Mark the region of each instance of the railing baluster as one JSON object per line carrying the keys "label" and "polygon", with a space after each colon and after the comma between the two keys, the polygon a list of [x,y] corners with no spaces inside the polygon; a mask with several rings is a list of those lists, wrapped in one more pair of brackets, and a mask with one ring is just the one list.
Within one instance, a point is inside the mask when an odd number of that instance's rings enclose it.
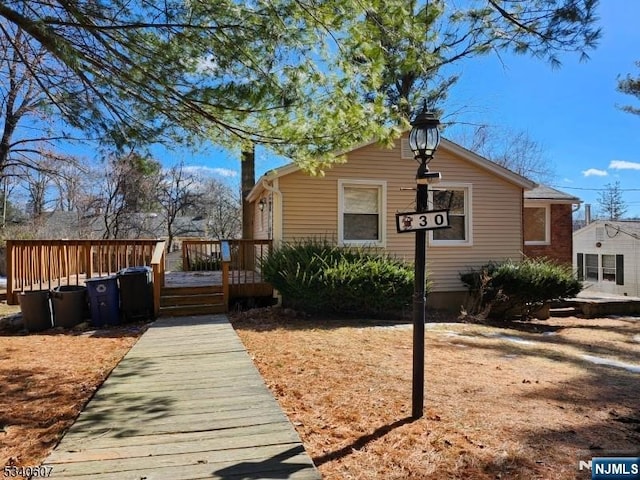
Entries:
{"label": "railing baluster", "polygon": [[[123,268],[136,265],[151,265],[155,252],[157,240],[137,240],[7,240],[7,300],[14,304],[17,300],[16,292],[38,288],[51,288],[56,285],[61,285],[65,279],[67,284],[82,284],[84,275],[88,278],[95,275],[102,276],[115,273]],[[268,240],[227,240],[230,252],[229,271],[229,285],[236,286],[245,283],[261,283],[263,278],[259,267],[272,248],[272,242]],[[221,271],[221,242],[217,240],[184,240],[182,244],[183,265],[185,270]],[[156,266],[157,275],[164,272],[164,267]]]}

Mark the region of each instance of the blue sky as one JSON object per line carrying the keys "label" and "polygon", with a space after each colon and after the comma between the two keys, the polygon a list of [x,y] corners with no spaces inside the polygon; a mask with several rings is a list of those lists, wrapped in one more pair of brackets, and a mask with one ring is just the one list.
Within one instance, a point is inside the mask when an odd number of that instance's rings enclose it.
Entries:
{"label": "blue sky", "polygon": [[[524,131],[543,147],[545,156],[555,173],[551,186],[577,196],[597,209],[598,192],[607,184],[619,181],[628,207],[627,216],[640,216],[640,117],[622,111],[617,107],[624,104],[638,104],[635,98],[616,91],[617,77],[629,73],[637,75],[640,71],[633,63],[640,60],[640,29],[637,25],[640,14],[640,2],[636,0],[602,0],[599,9],[600,24],[604,32],[598,48],[590,53],[591,60],[582,63],[576,54],[561,54],[562,68],[553,70],[546,61],[525,56],[502,54],[500,58],[494,55],[470,59],[456,65],[455,70],[462,74],[459,82],[451,91],[445,109],[445,121],[493,125],[514,131]],[[208,155],[193,157],[186,162],[191,164],[204,163],[209,167],[225,169],[228,181],[238,181],[239,161],[236,154],[212,149]],[[259,151],[256,160],[256,175],[283,164],[282,159],[270,157],[266,152]]]}
{"label": "blue sky", "polygon": [[628,207],[627,216],[640,216],[640,116],[623,112],[617,107],[626,104],[640,105],[634,97],[616,92],[617,75],[630,73],[637,76],[640,72],[633,62],[640,60],[640,31],[637,22],[640,17],[640,2],[625,0],[602,0],[599,9],[600,22],[603,32],[598,48],[590,53],[591,60],[581,63],[576,55],[561,55],[562,68],[554,70],[544,61],[522,56],[504,55],[500,60],[495,56],[471,59],[458,67],[463,76],[451,92],[449,101],[450,111],[461,110],[454,119],[461,122],[485,123],[518,131],[526,131],[529,136],[544,147],[545,155],[555,172],[552,186],[577,196],[597,209],[598,192],[607,184],[619,181],[624,192],[623,197]]}

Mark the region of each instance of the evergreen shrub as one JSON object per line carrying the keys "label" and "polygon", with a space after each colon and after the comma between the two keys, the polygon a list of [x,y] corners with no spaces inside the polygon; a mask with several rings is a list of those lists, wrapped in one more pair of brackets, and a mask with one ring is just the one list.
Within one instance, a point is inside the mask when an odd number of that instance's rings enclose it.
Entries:
{"label": "evergreen shrub", "polygon": [[411,304],[414,278],[413,266],[402,261],[366,248],[336,247],[325,241],[310,240],[285,244],[271,253],[261,264],[263,278],[283,295],[283,302],[288,306],[311,313],[324,313],[363,316],[400,315]]}
{"label": "evergreen shrub", "polygon": [[519,316],[526,319],[531,318],[533,313],[547,303],[552,301],[575,296],[582,290],[582,284],[575,276],[570,266],[559,265],[545,258],[527,258],[520,262],[510,261],[499,263],[489,263],[477,269],[472,269],[460,274],[461,281],[469,288],[472,300],[472,304],[467,313],[473,315],[485,315],[491,317],[504,319]]}

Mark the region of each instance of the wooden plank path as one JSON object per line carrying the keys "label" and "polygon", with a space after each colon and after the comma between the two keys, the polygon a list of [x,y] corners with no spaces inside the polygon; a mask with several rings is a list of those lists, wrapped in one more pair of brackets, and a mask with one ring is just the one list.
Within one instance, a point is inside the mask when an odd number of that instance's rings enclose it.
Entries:
{"label": "wooden plank path", "polygon": [[321,479],[297,434],[267,387],[225,315],[167,318],[155,321],[114,370],[43,465],[52,468],[51,478],[81,480],[92,478],[96,480],[287,479]]}

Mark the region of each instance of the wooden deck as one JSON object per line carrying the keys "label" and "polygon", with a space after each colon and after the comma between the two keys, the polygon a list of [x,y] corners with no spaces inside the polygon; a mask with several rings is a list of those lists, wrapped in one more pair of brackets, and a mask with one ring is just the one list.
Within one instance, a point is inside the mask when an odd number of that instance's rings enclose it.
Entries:
{"label": "wooden deck", "polygon": [[43,465],[52,467],[51,478],[112,480],[263,479],[317,479],[321,478],[302,446],[299,437],[269,391],[225,315],[168,318],[155,321],[112,373]]}

